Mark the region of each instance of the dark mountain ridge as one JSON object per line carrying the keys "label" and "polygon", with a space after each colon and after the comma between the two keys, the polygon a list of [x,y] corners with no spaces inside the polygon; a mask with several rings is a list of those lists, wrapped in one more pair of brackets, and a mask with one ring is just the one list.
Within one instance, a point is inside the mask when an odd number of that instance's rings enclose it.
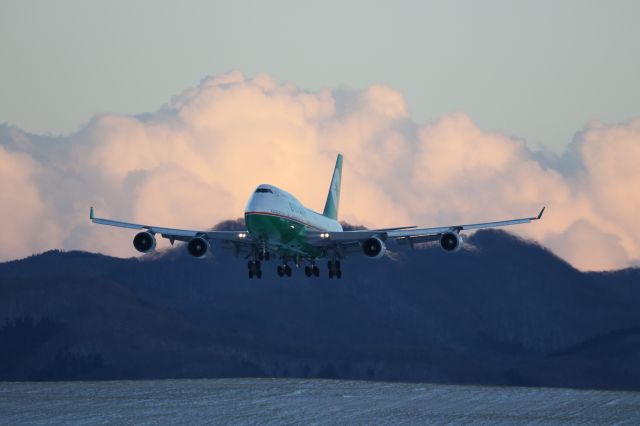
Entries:
{"label": "dark mountain ridge", "polygon": [[[343,280],[329,280],[323,268],[321,278],[309,279],[298,269],[290,279],[277,278],[274,260],[263,265],[263,280],[248,280],[244,260],[214,246],[213,255],[201,261],[189,257],[181,244],[172,250],[139,258],[121,259],[91,253],[51,251],[24,259],[0,264],[0,322],[0,380],[91,379],[183,377],[282,376],[579,387],[640,390],[640,269],[601,273],[581,273],[544,248],[501,231],[480,231],[468,238],[468,248],[452,256],[433,246],[413,250],[393,247],[394,255],[377,261],[356,257],[343,261]],[[232,220],[224,228],[236,226]]]}

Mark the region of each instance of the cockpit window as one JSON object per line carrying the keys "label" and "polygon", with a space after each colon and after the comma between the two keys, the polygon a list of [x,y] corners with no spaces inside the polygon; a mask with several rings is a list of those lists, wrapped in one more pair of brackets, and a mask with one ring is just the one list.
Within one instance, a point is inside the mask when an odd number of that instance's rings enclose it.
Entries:
{"label": "cockpit window", "polygon": [[272,193],[274,192],[270,189],[266,188],[257,188],[255,192],[258,193]]}

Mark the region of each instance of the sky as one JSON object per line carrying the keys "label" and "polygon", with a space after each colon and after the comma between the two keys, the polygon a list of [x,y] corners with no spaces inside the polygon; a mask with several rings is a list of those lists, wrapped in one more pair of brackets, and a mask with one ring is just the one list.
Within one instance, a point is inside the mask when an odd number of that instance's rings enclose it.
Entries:
{"label": "sky", "polygon": [[561,152],[577,131],[593,118],[612,123],[625,121],[640,115],[640,26],[636,24],[640,9],[638,1],[395,1],[381,2],[359,1],[288,2],[276,1],[113,1],[105,2],[4,0],[0,6],[0,120],[35,133],[65,134],[76,130],[98,112],[133,114],[154,110],[172,96],[206,76],[239,70],[248,75],[266,72],[280,82],[289,82],[305,90],[342,87],[360,88],[382,83],[402,92],[411,116],[422,125],[455,111],[464,111],[484,128],[525,139],[530,144]]}
{"label": "sky", "polygon": [[305,205],[321,211],[337,152],[345,154],[340,218],[352,223],[375,227],[413,225],[436,226],[529,216],[548,206],[543,222],[510,229],[521,237],[537,241],[580,270],[608,270],[640,265],[640,190],[640,60],[636,2],[404,2],[301,5],[297,2],[176,3],[136,2],[3,2],[0,18],[0,152],[0,216],[7,225],[0,235],[0,260],[9,260],[52,248],[92,250],[119,256],[135,256],[128,233],[88,224],[88,207],[94,205],[99,216],[171,227],[205,229],[222,220],[241,216],[247,199],[258,183],[272,183],[294,193]]}

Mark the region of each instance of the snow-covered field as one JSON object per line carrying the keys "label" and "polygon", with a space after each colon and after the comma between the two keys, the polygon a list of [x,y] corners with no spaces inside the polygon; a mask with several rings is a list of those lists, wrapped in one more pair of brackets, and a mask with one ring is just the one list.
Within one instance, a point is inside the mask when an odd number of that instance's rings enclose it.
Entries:
{"label": "snow-covered field", "polygon": [[31,383],[0,383],[0,424],[229,424],[459,424],[511,424],[516,423],[539,424],[640,424],[640,393],[538,388],[515,388],[294,379],[204,379],[188,380]]}

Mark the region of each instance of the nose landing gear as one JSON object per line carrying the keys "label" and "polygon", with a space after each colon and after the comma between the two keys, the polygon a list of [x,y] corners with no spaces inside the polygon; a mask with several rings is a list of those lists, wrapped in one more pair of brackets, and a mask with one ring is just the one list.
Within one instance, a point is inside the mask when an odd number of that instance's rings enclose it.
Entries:
{"label": "nose landing gear", "polygon": [[340,261],[336,260],[332,260],[334,261],[328,261],[328,274],[330,279],[334,278],[335,277],[339,279],[342,277]]}
{"label": "nose landing gear", "polygon": [[261,266],[261,262],[258,260],[252,260],[248,261],[248,274],[250,279],[254,278],[255,277],[259,279],[263,278],[262,277]]}

